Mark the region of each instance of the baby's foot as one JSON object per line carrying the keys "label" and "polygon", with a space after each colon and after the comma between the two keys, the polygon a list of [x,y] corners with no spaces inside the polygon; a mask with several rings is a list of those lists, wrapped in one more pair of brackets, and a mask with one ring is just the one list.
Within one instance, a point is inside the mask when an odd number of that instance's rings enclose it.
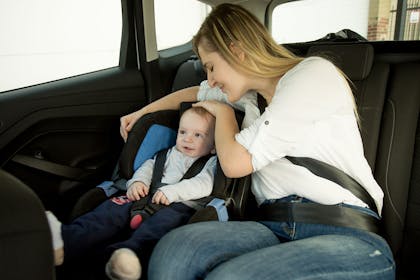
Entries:
{"label": "baby's foot", "polygon": [[61,233],[61,222],[56,218],[52,212],[46,210],[46,214],[50,229],[53,243],[54,255],[54,261],[56,266],[63,264],[64,256],[63,241]]}
{"label": "baby's foot", "polygon": [[141,265],[139,260],[137,256],[131,249],[125,248],[121,248],[114,252],[106,265],[106,273],[108,277],[112,280],[138,280],[141,276]]}

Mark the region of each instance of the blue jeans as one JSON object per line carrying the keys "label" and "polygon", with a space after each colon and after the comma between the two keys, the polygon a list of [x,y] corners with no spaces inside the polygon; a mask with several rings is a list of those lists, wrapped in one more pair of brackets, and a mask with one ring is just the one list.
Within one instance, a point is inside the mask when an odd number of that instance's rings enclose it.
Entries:
{"label": "blue jeans", "polygon": [[179,280],[198,279],[302,279],[395,279],[395,266],[391,250],[383,238],[373,233],[356,229],[315,224],[276,222],[204,222],[185,226],[174,230],[162,238],[155,248],[150,261],[148,276],[148,280],[167,279]]}

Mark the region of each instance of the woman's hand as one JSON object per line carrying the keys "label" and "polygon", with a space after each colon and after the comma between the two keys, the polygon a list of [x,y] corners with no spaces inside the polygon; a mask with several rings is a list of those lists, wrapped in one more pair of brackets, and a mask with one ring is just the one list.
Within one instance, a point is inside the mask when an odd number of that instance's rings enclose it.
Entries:
{"label": "woman's hand", "polygon": [[172,93],[161,98],[151,103],[137,111],[130,114],[124,116],[120,118],[120,133],[125,142],[127,140],[128,134],[138,119],[139,119],[145,114],[167,109],[172,110],[178,110],[181,102],[193,102],[197,101],[197,95],[199,88],[198,86],[192,86],[194,87],[185,88]]}
{"label": "woman's hand", "polygon": [[139,118],[143,115],[141,111],[137,111],[130,114],[124,116],[120,118],[120,133],[125,142],[127,141],[128,134],[131,130],[134,125]]}
{"label": "woman's hand", "polygon": [[139,182],[139,181],[132,184],[131,184],[127,191],[126,195],[131,201],[140,200],[140,198],[145,197],[149,192],[149,187],[147,186],[142,182]]}
{"label": "woman's hand", "polygon": [[201,107],[205,109],[210,113],[217,118],[217,115],[221,113],[222,113],[223,110],[232,111],[233,111],[233,108],[229,105],[225,103],[219,101],[213,100],[209,100],[205,101],[198,102],[192,105],[192,106],[197,107]]}
{"label": "woman's hand", "polygon": [[216,150],[220,164],[225,175],[231,178],[236,178],[245,176],[252,173],[253,169],[251,160],[251,156],[247,149],[245,148],[235,140],[235,135],[240,131],[235,116],[234,109],[228,104],[212,100],[207,101],[202,101],[192,105],[202,107],[216,117],[215,138]]}

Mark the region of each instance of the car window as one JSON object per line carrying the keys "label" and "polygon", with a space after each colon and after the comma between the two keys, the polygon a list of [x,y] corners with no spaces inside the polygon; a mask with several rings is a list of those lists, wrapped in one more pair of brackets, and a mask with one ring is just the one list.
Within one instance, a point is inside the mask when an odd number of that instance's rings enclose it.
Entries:
{"label": "car window", "polygon": [[192,39],[206,16],[210,12],[211,8],[210,6],[195,0],[155,0],[155,6],[154,4],[155,14],[157,49],[161,50],[184,44]]}
{"label": "car window", "polygon": [[122,28],[121,11],[121,2],[117,0],[76,0],[68,1],[46,0],[21,0],[17,1],[0,1],[0,92],[55,80],[111,67],[118,66]]}
{"label": "car window", "polygon": [[271,26],[272,34],[278,43],[292,43],[310,41],[319,39],[330,33],[336,33],[344,29],[350,29],[365,39],[371,41],[400,40],[420,40],[420,34],[419,18],[420,12],[420,1],[416,0],[405,0],[400,3],[396,0],[323,0],[283,1],[276,1],[271,16]]}

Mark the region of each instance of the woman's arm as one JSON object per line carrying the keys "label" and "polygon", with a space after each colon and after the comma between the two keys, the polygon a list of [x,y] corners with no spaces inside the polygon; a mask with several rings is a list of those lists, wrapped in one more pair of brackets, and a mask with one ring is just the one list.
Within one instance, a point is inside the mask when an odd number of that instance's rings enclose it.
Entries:
{"label": "woman's arm", "polygon": [[163,97],[132,113],[121,117],[120,122],[120,132],[125,142],[127,140],[128,132],[130,132],[136,121],[144,115],[153,112],[161,110],[170,109],[179,109],[180,103],[185,102],[190,102],[197,101],[197,94],[200,86],[191,87],[179,90]]}
{"label": "woman's arm", "polygon": [[192,105],[195,106],[201,106],[214,115],[216,119],[215,136],[216,151],[223,171],[227,177],[234,178],[242,177],[250,174],[253,172],[253,168],[251,158],[251,154],[240,144],[235,140],[235,136],[239,131],[234,111],[232,107],[223,103],[215,101],[203,101]]}

